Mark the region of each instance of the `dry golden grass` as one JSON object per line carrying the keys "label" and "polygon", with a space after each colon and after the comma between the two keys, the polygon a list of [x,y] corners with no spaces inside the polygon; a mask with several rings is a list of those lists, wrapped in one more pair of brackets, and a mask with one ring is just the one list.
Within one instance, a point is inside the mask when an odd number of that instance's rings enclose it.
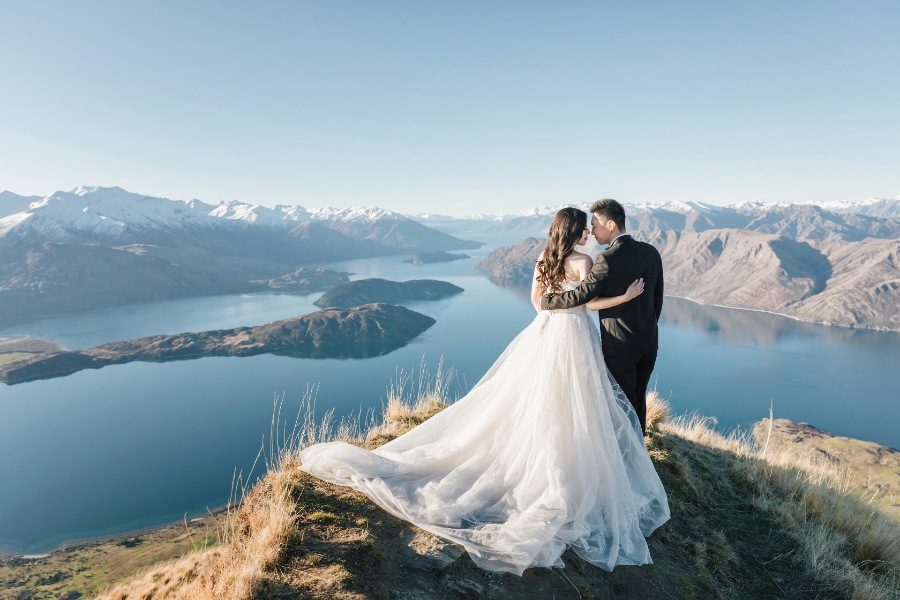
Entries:
{"label": "dry golden grass", "polygon": [[[761,445],[749,434],[736,433],[726,436],[713,429],[714,420],[694,415],[672,419],[659,428],[666,435],[673,435],[735,455],[740,475],[750,484],[755,496],[754,501],[759,510],[775,513],[804,552],[803,562],[810,573],[827,587],[860,599],[900,599],[900,525],[874,506],[859,500],[851,491],[847,472],[812,450],[788,444],[775,444],[764,438]],[[663,402],[656,394],[648,395],[648,405]]]}
{"label": "dry golden grass", "polygon": [[646,411],[646,430],[651,431],[658,430],[661,425],[668,421],[671,417],[671,407],[669,403],[661,398],[655,390],[648,392]]}
{"label": "dry golden grass", "polygon": [[26,359],[35,355],[33,353],[19,352],[10,352],[8,353],[0,353],[0,365],[12,363],[17,361]]}
{"label": "dry golden grass", "polygon": [[445,372],[440,362],[435,374],[431,377],[423,365],[419,371],[419,376],[415,381],[411,375],[401,373],[388,387],[387,402],[383,409],[381,421],[377,424],[371,423],[364,436],[365,446],[371,447],[380,445],[403,434],[444,409],[451,396],[451,389],[455,373],[451,370]]}
{"label": "dry golden grass", "polygon": [[[309,444],[337,438],[366,447],[376,446],[406,432],[445,407],[452,375],[438,371],[437,376],[416,381],[401,375],[389,388],[387,402],[377,425],[374,417],[349,419],[335,423],[331,411],[320,422],[314,419],[312,402],[288,435],[280,423],[280,406],[273,417],[271,456],[277,456],[268,467],[268,474],[246,494],[239,507],[220,523],[222,543],[214,549],[202,551],[152,569],[134,581],[111,589],[100,597],[115,599],[242,599],[280,595],[278,590],[270,589],[282,557],[296,541],[299,518],[337,532],[356,535],[355,544],[366,545],[368,524],[364,518],[351,524],[339,524],[340,517],[321,507],[298,515],[298,503],[292,494],[296,487],[299,449]],[[897,524],[847,492],[846,477],[831,464],[792,448],[771,444],[759,446],[749,435],[722,435],[713,429],[714,420],[697,416],[669,419],[669,404],[652,392],[648,397],[648,425],[651,454],[668,452],[653,445],[654,436],[683,440],[706,448],[711,459],[733,465],[733,475],[753,493],[753,504],[762,514],[773,515],[801,550],[796,560],[821,585],[826,597],[848,597],[860,600],[897,600],[900,596],[900,531]],[[694,548],[700,560],[721,564],[735,564],[748,559],[729,545],[727,532],[713,532]],[[332,571],[317,573],[315,581],[303,582],[304,573],[291,573],[304,589],[314,589],[326,597],[352,574],[335,566],[328,566]],[[691,470],[704,468],[681,460],[669,461],[688,489],[705,481]],[[311,553],[303,559],[312,566],[317,556]]]}
{"label": "dry golden grass", "polygon": [[251,598],[264,578],[265,571],[275,564],[294,525],[296,507],[290,494],[291,484],[288,471],[275,467],[245,496],[239,509],[226,517],[222,523],[223,544],[211,550],[190,554],[184,558],[157,566],[137,579],[113,588],[98,597],[111,600],[122,600],[138,598],[146,600],[181,599],[203,600]]}
{"label": "dry golden grass", "polygon": [[[332,409],[318,421],[315,416],[315,389],[308,390],[298,417],[289,433],[281,419],[284,398],[276,399],[270,433],[269,456],[273,457],[265,476],[245,494],[238,508],[229,512],[221,521],[219,535],[221,544],[212,550],[192,553],[180,559],[158,565],[132,581],[114,587],[97,597],[106,600],[235,600],[255,597],[267,578],[265,574],[277,561],[297,520],[297,506],[292,494],[301,449],[315,443],[338,440],[363,446],[377,446],[406,432],[446,407],[443,400],[450,397],[454,373],[443,369],[440,362],[436,374],[430,375],[423,365],[417,380],[401,371],[388,388],[388,398],[378,424],[371,414],[364,418],[352,415],[335,423]],[[328,514],[310,515],[327,520]]]}

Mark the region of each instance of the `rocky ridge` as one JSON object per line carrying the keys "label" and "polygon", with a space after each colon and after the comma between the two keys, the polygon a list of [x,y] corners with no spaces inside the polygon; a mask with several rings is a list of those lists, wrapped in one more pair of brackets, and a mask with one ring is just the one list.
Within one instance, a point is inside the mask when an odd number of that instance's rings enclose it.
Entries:
{"label": "rocky ridge", "polygon": [[511,285],[530,286],[536,261],[546,245],[546,239],[540,238],[528,238],[516,245],[501,247],[491,251],[476,267],[487,272],[495,282],[505,285]]}

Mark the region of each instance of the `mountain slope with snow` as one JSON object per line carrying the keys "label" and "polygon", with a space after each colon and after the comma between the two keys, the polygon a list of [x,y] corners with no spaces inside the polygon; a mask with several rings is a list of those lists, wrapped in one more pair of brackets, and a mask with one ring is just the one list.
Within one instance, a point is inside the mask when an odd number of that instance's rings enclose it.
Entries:
{"label": "mountain slope with snow", "polygon": [[386,254],[399,250],[456,250],[478,247],[477,243],[467,242],[436,231],[398,213],[375,207],[330,208],[309,210],[299,205],[282,205],[271,207],[236,201],[211,205],[195,200],[188,202],[135,194],[116,187],[81,187],[68,192],[59,192],[37,199],[8,194],[10,209],[22,209],[0,217],[0,238],[45,242],[119,244],[142,243],[170,243],[181,234],[265,231],[284,236],[304,223],[319,223],[345,236],[344,244],[362,240],[369,242],[365,251]]}
{"label": "mountain slope with snow", "polygon": [[308,210],[301,206],[283,205],[272,207],[234,201],[213,205],[194,200],[187,202],[134,194],[119,188],[83,187],[38,199],[7,193],[0,197],[5,213],[0,220],[0,316],[5,320],[32,318],[55,312],[134,302],[258,290],[258,281],[282,278],[305,266],[319,266],[332,261],[415,252],[474,248],[480,245],[435,230],[399,214],[375,207]]}

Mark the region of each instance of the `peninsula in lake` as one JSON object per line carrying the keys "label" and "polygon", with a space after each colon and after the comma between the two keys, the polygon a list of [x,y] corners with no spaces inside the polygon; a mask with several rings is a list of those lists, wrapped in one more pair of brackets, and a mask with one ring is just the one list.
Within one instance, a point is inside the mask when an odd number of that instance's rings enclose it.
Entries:
{"label": "peninsula in lake", "polygon": [[376,278],[370,278],[345,283],[334,287],[313,303],[321,307],[351,307],[374,302],[401,303],[405,301],[426,300],[436,300],[463,292],[464,289],[444,281],[434,280],[412,280],[404,282],[399,282]]}
{"label": "peninsula in lake", "polygon": [[470,258],[470,256],[465,254],[458,254],[441,251],[414,254],[415,255],[403,262],[419,265],[446,262],[450,262]]}
{"label": "peninsula in lake", "polygon": [[[328,309],[259,326],[170,335],[159,335],[105,344],[84,350],[26,353],[7,363],[0,362],[0,382],[11,384],[66,375],[85,369],[93,369],[136,361],[151,362],[164,362],[212,356],[250,356],[269,353],[304,358],[365,358],[382,355],[401,347],[433,325],[434,319],[403,307],[380,303],[375,303],[348,309]],[[10,346],[7,352],[16,352]]]}

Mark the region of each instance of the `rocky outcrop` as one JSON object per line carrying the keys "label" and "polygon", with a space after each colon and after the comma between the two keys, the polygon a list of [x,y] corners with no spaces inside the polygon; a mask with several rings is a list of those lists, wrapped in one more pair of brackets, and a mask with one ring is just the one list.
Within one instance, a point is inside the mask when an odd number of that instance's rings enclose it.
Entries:
{"label": "rocky outcrop", "polygon": [[546,239],[538,238],[529,238],[516,245],[498,248],[489,253],[476,267],[491,274],[492,280],[503,285],[521,285],[530,286],[536,261],[546,245]]}
{"label": "rocky outcrop", "polygon": [[354,281],[337,286],[327,292],[313,303],[321,307],[350,307],[375,302],[400,303],[407,301],[422,300],[436,300],[463,292],[463,289],[447,282],[435,280],[412,280],[404,282],[398,282],[376,278],[371,278]]}
{"label": "rocky outcrop", "polygon": [[363,358],[382,355],[402,346],[436,323],[432,318],[399,306],[384,304],[370,304],[350,309],[327,309],[261,326],[147,337],[101,345],[87,350],[54,352],[34,356],[0,366],[0,381],[9,384],[61,376],[85,369],[136,361],[163,362],[213,356],[249,356],[268,353],[305,358]]}

